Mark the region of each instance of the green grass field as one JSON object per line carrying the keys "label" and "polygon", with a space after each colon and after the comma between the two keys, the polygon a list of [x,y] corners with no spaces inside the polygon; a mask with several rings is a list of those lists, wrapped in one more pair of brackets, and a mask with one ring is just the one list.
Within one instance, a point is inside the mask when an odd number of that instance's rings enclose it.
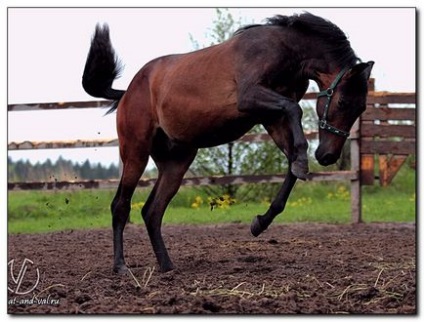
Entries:
{"label": "green grass field", "polygon": [[[111,227],[111,218],[109,206],[115,192],[111,190],[86,190],[82,191],[60,191],[56,192],[36,191],[24,191],[8,192],[8,233],[33,233],[71,229],[85,229],[105,227]],[[350,223],[350,192],[348,183],[330,182],[326,183],[304,182],[298,182],[290,197],[284,213],[277,217],[275,221],[280,223],[297,222]],[[231,205],[224,204],[211,210],[207,196],[193,188],[182,188],[170,205],[164,218],[164,224],[208,224],[237,222],[250,223],[254,216],[265,212],[269,204],[268,199],[260,202],[249,202],[237,201]],[[389,187],[382,188],[377,185],[363,187],[363,221],[368,222],[414,222],[416,218],[415,183],[415,171],[404,166]],[[142,224],[140,210],[150,190],[143,189],[136,192],[132,202],[131,223]]]}

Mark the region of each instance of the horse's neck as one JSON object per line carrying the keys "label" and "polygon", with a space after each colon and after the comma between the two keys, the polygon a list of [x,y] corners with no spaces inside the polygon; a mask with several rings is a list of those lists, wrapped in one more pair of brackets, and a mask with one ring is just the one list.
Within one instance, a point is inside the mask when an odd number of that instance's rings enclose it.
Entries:
{"label": "horse's neck", "polygon": [[321,90],[328,88],[337,74],[338,74],[342,67],[337,66],[332,62],[321,57],[318,58],[313,56],[307,58],[303,60],[302,65],[303,73],[307,78],[312,80],[316,82]]}
{"label": "horse's neck", "polygon": [[300,48],[298,56],[302,58],[301,64],[302,68],[302,74],[307,78],[316,82],[321,90],[323,90],[329,87],[336,76],[345,66],[339,66],[328,50],[327,51],[328,46],[312,38],[304,41],[303,46],[293,46],[296,48]]}

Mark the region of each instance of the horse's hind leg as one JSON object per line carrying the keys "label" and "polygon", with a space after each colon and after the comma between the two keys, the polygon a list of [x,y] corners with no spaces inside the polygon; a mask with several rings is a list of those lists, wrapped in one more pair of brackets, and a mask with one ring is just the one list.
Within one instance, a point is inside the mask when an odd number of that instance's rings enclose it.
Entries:
{"label": "horse's hind leg", "polygon": [[123,171],[118,189],[114,199],[111,205],[113,233],[114,255],[114,264],[113,268],[116,273],[124,273],[127,269],[125,263],[123,251],[123,233],[131,208],[131,200],[136,187],[141,176],[147,164],[149,155],[148,153],[136,150],[141,153],[137,153],[133,158],[130,157],[123,161]]}
{"label": "horse's hind leg", "polygon": [[161,226],[164,213],[169,203],[177,192],[181,184],[184,175],[195,157],[197,150],[172,151],[164,154],[161,153],[151,154],[158,167],[159,174],[158,179],[145,205],[142,210],[142,214],[151,242],[155,254],[161,271],[164,272],[172,270],[174,267],[166,249],[161,232]]}

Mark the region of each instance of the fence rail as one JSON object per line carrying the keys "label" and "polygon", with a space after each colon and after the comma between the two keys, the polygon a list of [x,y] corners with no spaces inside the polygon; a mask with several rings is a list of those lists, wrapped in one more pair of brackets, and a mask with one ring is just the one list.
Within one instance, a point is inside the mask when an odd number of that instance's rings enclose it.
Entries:
{"label": "fence rail", "polygon": [[[8,183],[8,190],[71,190],[94,189],[114,189],[118,186],[119,180],[113,179],[109,180],[87,180],[65,181],[39,182],[26,182]],[[217,176],[195,177],[187,177],[183,179],[182,186],[195,186],[239,184],[252,184],[275,183],[282,183],[287,175],[281,174],[275,174],[271,175],[237,175]],[[358,175],[351,171],[339,171],[335,172],[324,172],[310,173],[307,180],[316,181],[352,180]],[[156,178],[146,179],[141,179],[138,184],[138,187],[153,187],[157,179]]]}
{"label": "fence rail", "polygon": [[[318,172],[310,174],[308,180],[315,181],[351,181],[351,198],[352,222],[361,222],[361,184],[374,184],[374,154],[379,155],[380,177],[380,184],[388,184],[409,154],[415,154],[416,145],[415,141],[416,133],[415,125],[416,113],[415,108],[399,108],[392,105],[405,104],[415,107],[416,99],[415,93],[370,92],[367,101],[368,109],[355,124],[351,131],[351,171]],[[15,183],[8,183],[8,190],[25,190],[34,189],[39,190],[84,189],[105,189],[117,187],[118,180],[92,180],[88,181],[23,182]],[[182,185],[190,186],[199,185],[215,185],[257,183],[282,183],[286,175],[280,174],[273,175],[249,175],[227,176],[192,177],[184,178]],[[105,147],[118,146],[118,139],[110,139],[108,140],[87,140],[36,142],[27,141],[21,142],[12,142],[7,145],[9,150],[47,149],[68,148]],[[33,104],[14,104],[8,105],[8,111],[28,111],[79,108],[86,108],[109,107],[113,101],[99,101],[51,103]],[[271,140],[268,134],[248,134],[238,140],[242,142],[262,142]],[[139,187],[152,187],[157,179],[148,179],[139,181]],[[306,93],[304,100],[316,99],[317,93]],[[304,133],[308,139],[317,139],[317,132]]]}
{"label": "fence rail", "polygon": [[64,102],[45,103],[23,104],[8,104],[8,111],[26,111],[47,110],[67,109],[84,108],[97,108],[102,107],[106,108],[112,105],[113,101],[107,100],[102,100],[98,101],[86,101]]}
{"label": "fence rail", "polygon": [[[108,139],[104,140],[83,140],[61,141],[34,141],[12,142],[8,144],[8,150],[12,151],[17,150],[45,149],[73,148],[84,148],[107,147],[114,147],[119,145],[118,139]],[[237,141],[242,142],[247,142],[256,143],[270,141],[272,140],[270,136],[264,132],[260,134],[247,134],[242,137]],[[305,137],[308,139],[316,139],[319,132],[313,131],[305,132]]]}

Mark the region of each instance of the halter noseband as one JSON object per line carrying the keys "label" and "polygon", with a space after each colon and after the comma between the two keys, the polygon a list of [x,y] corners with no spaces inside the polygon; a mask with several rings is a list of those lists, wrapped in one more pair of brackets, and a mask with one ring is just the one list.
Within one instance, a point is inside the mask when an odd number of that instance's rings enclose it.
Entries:
{"label": "halter noseband", "polygon": [[327,96],[327,101],[325,106],[323,115],[322,119],[320,119],[318,124],[320,128],[329,132],[346,138],[349,136],[349,132],[344,131],[337,128],[327,123],[327,116],[331,100],[334,93],[336,87],[344,75],[350,68],[346,67],[341,70],[332,83],[329,88],[323,91],[319,92],[317,96],[318,98],[323,96]]}

